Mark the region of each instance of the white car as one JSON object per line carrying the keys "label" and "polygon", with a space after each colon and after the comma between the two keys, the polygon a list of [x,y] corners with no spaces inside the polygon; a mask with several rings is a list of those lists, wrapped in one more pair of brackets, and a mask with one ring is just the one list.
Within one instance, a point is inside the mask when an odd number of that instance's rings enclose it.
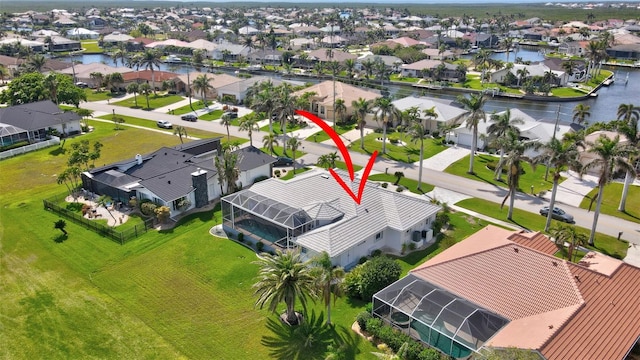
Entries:
{"label": "white car", "polygon": [[161,121],[157,121],[157,126],[160,128],[168,129],[172,129],[173,125],[171,122],[164,120],[159,120]]}

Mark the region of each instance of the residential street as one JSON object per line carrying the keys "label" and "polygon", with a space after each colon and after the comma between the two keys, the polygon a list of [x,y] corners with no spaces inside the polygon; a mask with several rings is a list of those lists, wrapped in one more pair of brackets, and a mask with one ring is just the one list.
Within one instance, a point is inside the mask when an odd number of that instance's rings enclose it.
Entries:
{"label": "residential street", "polygon": [[[425,167],[423,171],[423,181],[436,186],[474,197],[498,203],[502,202],[506,189],[480,181],[476,181],[442,172],[429,169]],[[80,106],[95,111],[94,116],[105,114],[111,114],[113,109],[119,114],[148,119],[155,121],[160,120],[169,120],[173,124],[226,134],[226,128],[217,121],[206,121],[188,122],[181,120],[179,116],[109,105],[105,102],[87,102]],[[640,224],[635,223],[604,214],[600,214],[597,231],[616,237],[622,232],[621,238],[640,246]],[[418,166],[384,159],[379,157],[374,166],[376,171],[393,173],[401,170],[407,178],[418,179]],[[318,156],[337,150],[334,146],[306,141],[302,141],[301,150],[308,154],[299,160],[302,165],[313,164]],[[538,210],[548,201],[527,194],[519,193],[516,200],[516,208],[531,212],[533,216],[538,216]],[[573,206],[561,205],[565,210],[574,216],[576,225],[590,229],[593,218],[593,213]],[[369,160],[369,156],[354,152],[350,152],[352,161],[357,165],[365,166]],[[246,132],[239,131],[237,127],[230,127],[230,135],[247,138]],[[258,131],[253,133],[254,143],[260,144],[264,133]]]}

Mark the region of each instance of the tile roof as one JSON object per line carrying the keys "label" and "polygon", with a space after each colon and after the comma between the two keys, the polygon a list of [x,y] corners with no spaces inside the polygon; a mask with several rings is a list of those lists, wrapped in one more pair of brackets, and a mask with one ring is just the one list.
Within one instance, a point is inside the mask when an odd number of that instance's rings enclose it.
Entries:
{"label": "tile roof", "polygon": [[[348,108],[351,106],[352,101],[362,98],[369,100],[373,100],[382,96],[378,92],[373,90],[365,90],[336,80],[335,85],[336,99],[343,99]],[[300,96],[307,92],[315,92],[314,100],[326,106],[333,104],[333,82],[328,80],[293,93],[292,96]]]}
{"label": "tile roof", "polygon": [[590,253],[582,263],[575,264],[553,257],[556,246],[541,233],[512,232],[492,226],[488,226],[418,267],[411,273],[512,320],[485,345],[499,348],[514,347],[537,350],[547,359],[623,359],[640,335],[640,269],[601,254]]}

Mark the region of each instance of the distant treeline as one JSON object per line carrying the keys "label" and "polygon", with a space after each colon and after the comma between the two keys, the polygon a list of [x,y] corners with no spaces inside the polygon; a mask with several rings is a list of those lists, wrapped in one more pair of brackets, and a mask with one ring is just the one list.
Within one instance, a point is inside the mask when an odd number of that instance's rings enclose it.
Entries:
{"label": "distant treeline", "polygon": [[542,3],[536,4],[489,4],[485,3],[465,4],[423,4],[379,3],[373,4],[361,3],[303,2],[291,3],[274,1],[269,3],[261,2],[217,2],[199,1],[195,2],[185,1],[134,1],[112,0],[107,2],[92,0],[28,0],[18,1],[3,1],[0,10],[4,13],[23,12],[28,10],[45,11],[57,8],[72,10],[77,10],[94,8],[105,8],[105,4],[110,8],[124,7],[131,8],[148,8],[181,6],[186,7],[196,7],[251,8],[268,6],[286,8],[298,7],[303,8],[332,7],[337,6],[343,8],[370,8],[393,9],[407,12],[417,16],[432,16],[442,18],[467,16],[483,19],[492,18],[500,15],[509,17],[513,14],[514,20],[536,17],[552,22],[559,21],[586,21],[588,17],[593,21],[608,19],[640,19],[640,8],[613,8],[611,3],[604,3],[603,7],[590,10],[564,8],[557,6],[546,6]]}

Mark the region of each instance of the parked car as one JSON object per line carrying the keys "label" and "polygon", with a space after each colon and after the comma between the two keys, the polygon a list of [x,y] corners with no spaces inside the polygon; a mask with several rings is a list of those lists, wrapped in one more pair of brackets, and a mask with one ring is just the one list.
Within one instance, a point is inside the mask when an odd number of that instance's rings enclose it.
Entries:
{"label": "parked car", "polygon": [[292,159],[287,157],[281,156],[279,156],[273,164],[275,166],[290,166],[294,163]]}
{"label": "parked car", "polygon": [[159,120],[161,121],[157,121],[157,126],[160,128],[170,129],[174,126],[173,125],[171,122],[164,120]]}
{"label": "parked car", "polygon": [[222,117],[228,118],[230,119],[234,119],[238,118],[238,113],[236,112],[229,111],[224,113],[223,113]]}
{"label": "parked car", "polygon": [[185,121],[189,121],[193,122],[197,121],[197,116],[193,114],[186,114],[181,116],[181,119]]}
{"label": "parked car", "polygon": [[[563,210],[557,207],[554,207],[553,210],[552,214],[552,218],[558,220],[569,223],[573,223],[575,221],[574,220],[573,216],[567,213]],[[549,212],[549,206],[544,206],[546,207],[541,208],[539,212],[542,216],[547,216]]]}
{"label": "parked car", "polygon": [[83,88],[87,88],[88,86],[88,84],[84,82],[77,82],[74,84],[78,87]]}

